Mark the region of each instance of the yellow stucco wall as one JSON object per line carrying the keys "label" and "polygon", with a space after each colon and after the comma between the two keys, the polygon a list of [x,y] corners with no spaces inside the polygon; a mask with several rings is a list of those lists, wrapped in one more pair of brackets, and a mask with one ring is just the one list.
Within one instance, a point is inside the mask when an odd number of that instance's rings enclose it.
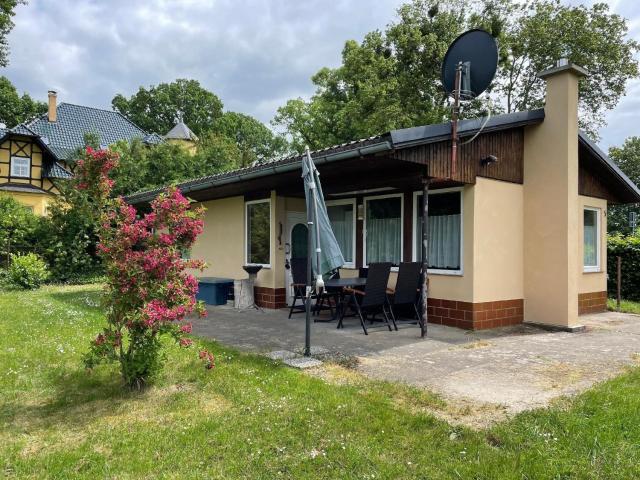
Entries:
{"label": "yellow stucco wall", "polygon": [[473,276],[473,302],[520,299],[524,298],[523,267],[523,185],[516,184],[478,177],[475,190],[473,259],[474,263]]}
{"label": "yellow stucco wall", "polygon": [[0,192],[0,194],[10,196],[22,204],[32,209],[34,214],[41,216],[46,215],[47,213],[48,206],[53,199],[53,195],[49,194],[40,194],[6,191],[8,192]]}
{"label": "yellow stucco wall", "polygon": [[210,276],[227,277],[236,279],[247,277],[242,267],[245,261],[244,242],[244,198],[239,196],[205,202],[201,203],[206,209],[204,216],[204,231],[198,238],[192,248],[191,253],[191,258],[204,260],[207,264],[206,270],[197,276]]}
{"label": "yellow stucco wall", "polygon": [[197,143],[193,141],[189,140],[177,139],[167,139],[167,142],[173,144],[178,145],[184,148],[190,155],[194,155],[196,153],[197,149]]}
{"label": "yellow stucco wall", "polygon": [[[247,274],[241,267],[246,264],[245,217],[245,202],[242,196],[225,198],[201,203],[206,209],[204,217],[205,228],[202,234],[196,241],[191,251],[191,258],[204,260],[208,265],[203,272],[195,272],[198,277],[208,276],[225,277],[236,279],[246,278]],[[280,265],[284,266],[284,247],[278,244],[278,221],[283,215],[285,203],[281,197],[275,197],[275,190],[271,195],[271,249],[270,253],[271,267],[265,267],[258,274],[256,285],[266,287],[284,286],[284,274],[278,271]]]}
{"label": "yellow stucco wall", "polygon": [[578,258],[582,214],[578,202],[578,77],[573,73],[566,71],[547,78],[547,93],[545,111],[545,120],[542,124],[526,128],[524,147],[524,269],[525,321],[566,326],[576,325],[578,314],[578,274],[583,264]]}
{"label": "yellow stucco wall", "polygon": [[[592,197],[578,196],[578,208],[582,212],[585,207],[598,208],[600,217],[600,272],[584,272],[584,268],[581,268],[578,273],[578,293],[583,293],[602,292],[607,290],[607,201],[602,199]],[[581,226],[579,234],[579,246],[577,250],[579,265],[583,266],[584,244],[584,228]]]}

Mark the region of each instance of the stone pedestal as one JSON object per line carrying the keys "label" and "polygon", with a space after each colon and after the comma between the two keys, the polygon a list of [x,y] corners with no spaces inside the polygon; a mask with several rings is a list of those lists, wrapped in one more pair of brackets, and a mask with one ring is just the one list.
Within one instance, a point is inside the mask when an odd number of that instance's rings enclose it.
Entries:
{"label": "stone pedestal", "polygon": [[234,280],[234,308],[243,309],[251,307],[255,305],[254,296],[254,278],[245,278],[247,279]]}

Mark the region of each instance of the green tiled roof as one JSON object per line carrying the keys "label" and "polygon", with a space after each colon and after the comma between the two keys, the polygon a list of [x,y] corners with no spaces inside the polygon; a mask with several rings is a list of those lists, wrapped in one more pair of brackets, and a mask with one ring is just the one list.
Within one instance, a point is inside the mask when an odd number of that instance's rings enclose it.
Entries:
{"label": "green tiled roof", "polygon": [[[57,158],[61,160],[67,160],[75,150],[84,146],[84,136],[88,133],[96,133],[99,137],[101,144],[110,145],[121,140],[132,140],[136,138],[157,140],[154,136],[150,135],[118,112],[66,103],[60,103],[57,107],[57,122],[49,122],[45,113],[25,125],[18,126],[40,136]],[[148,143],[158,143],[152,141]]]}

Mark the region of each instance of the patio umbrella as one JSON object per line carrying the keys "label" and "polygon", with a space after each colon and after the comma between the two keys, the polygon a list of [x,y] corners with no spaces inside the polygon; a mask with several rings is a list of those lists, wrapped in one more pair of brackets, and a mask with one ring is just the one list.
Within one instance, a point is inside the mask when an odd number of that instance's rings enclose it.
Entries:
{"label": "patio umbrella", "polygon": [[318,292],[324,285],[322,275],[332,271],[344,265],[345,261],[330,224],[318,172],[307,148],[302,161],[302,177],[304,181],[309,241],[308,242],[308,258],[306,300],[306,320],[305,355],[310,356],[310,329],[312,277],[312,271],[315,276],[315,287]]}

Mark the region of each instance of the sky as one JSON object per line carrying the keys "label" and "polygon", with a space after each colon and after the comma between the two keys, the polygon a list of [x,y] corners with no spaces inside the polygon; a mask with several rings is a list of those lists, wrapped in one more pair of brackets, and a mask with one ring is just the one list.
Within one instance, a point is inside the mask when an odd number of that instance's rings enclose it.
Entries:
{"label": "sky", "polygon": [[[289,99],[298,97],[309,98],[315,90],[309,78],[323,66],[338,67],[343,43],[349,39],[361,40],[367,32],[385,27],[395,16],[395,11],[403,0],[69,0],[29,0],[28,4],[18,7],[14,20],[16,25],[9,37],[10,65],[3,72],[21,92],[26,91],[33,97],[45,101],[49,89],[56,90],[61,101],[110,109],[112,97],[118,92],[130,97],[141,85],[146,87],[178,78],[193,78],[220,97],[226,109],[249,114],[268,124],[277,109]],[[621,144],[629,135],[640,135],[640,79],[629,83],[627,95],[607,117],[608,125],[600,131],[602,147]],[[630,36],[640,41],[640,3],[636,0],[609,1],[613,11],[629,18]],[[578,0],[564,0],[575,5]]]}

